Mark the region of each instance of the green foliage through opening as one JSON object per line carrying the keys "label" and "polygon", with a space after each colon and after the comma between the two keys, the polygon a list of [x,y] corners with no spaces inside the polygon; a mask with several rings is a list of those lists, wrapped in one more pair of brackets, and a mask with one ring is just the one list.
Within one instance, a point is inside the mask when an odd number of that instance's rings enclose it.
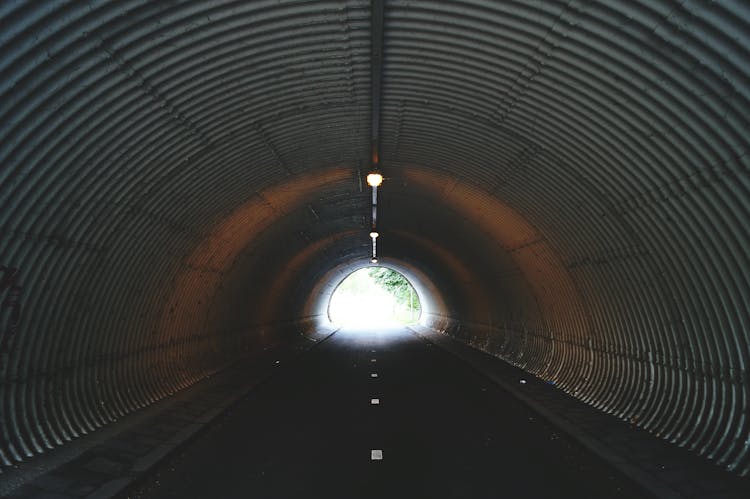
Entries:
{"label": "green foliage through opening", "polygon": [[417,293],[405,277],[396,271],[383,267],[367,267],[354,272],[341,282],[332,297],[329,306],[329,316],[334,323],[350,325],[377,326],[392,323],[410,324],[418,321],[421,314],[421,306]]}
{"label": "green foliage through opening", "polygon": [[378,285],[394,296],[398,303],[418,312],[420,308],[418,296],[409,282],[402,274],[384,267],[373,267],[368,270],[368,275],[373,278]]}

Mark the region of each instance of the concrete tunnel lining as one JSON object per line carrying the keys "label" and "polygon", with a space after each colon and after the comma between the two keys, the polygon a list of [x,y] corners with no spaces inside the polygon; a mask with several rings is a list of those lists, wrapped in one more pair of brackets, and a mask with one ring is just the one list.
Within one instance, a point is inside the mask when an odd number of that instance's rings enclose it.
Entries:
{"label": "concrete tunnel lining", "polygon": [[[750,14],[742,3],[616,2],[385,2],[380,129],[384,257],[423,281],[438,303],[429,325],[552,382],[572,395],[744,476],[750,471],[749,385],[750,314],[750,183],[748,175],[750,124]],[[367,258],[367,193],[362,183],[371,161],[371,2],[359,0],[306,2],[72,3],[53,1],[4,4],[0,90],[0,329],[2,333],[0,463],[5,469],[66,444],[222,369],[239,356],[315,326],[330,274]]]}

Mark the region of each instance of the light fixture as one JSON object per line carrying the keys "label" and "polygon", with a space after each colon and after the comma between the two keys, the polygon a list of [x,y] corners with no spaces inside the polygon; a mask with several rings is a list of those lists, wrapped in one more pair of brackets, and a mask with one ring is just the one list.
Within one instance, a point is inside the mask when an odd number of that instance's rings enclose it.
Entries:
{"label": "light fixture", "polygon": [[367,183],[372,187],[377,187],[381,185],[383,180],[383,178],[381,174],[377,173],[371,173],[367,175]]}
{"label": "light fixture", "polygon": [[371,226],[372,230],[369,234],[372,240],[372,255],[371,264],[377,264],[377,239],[380,234],[376,231],[377,223],[377,193],[378,187],[383,183],[383,178],[381,174],[376,171],[373,171],[367,175],[367,184],[372,187],[372,224]]}

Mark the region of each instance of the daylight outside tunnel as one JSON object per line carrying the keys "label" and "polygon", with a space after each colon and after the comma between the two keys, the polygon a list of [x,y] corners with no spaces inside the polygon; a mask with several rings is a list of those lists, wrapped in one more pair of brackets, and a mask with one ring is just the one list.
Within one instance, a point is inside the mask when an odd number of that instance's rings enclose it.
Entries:
{"label": "daylight outside tunnel", "polygon": [[421,314],[419,294],[404,275],[390,268],[379,266],[374,266],[354,271],[338,284],[328,306],[328,316],[333,324],[364,327],[391,326],[401,324],[407,325],[417,323]]}
{"label": "daylight outside tunnel", "polygon": [[[353,272],[381,265],[405,277],[419,300],[413,330],[450,338],[660,440],[735,478],[748,476],[750,464],[750,7],[742,1],[604,0],[586,2],[386,0],[128,2],[8,1],[0,4],[0,475],[5,493],[63,457],[156,406],[180,399],[238,365],[279,348],[320,343],[337,329],[328,312],[340,283]],[[368,185],[369,173],[382,174],[382,185]]]}

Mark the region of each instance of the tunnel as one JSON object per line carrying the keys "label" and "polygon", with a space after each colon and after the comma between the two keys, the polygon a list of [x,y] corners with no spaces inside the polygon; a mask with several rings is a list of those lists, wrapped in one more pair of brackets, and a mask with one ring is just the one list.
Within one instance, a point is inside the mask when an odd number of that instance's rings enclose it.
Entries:
{"label": "tunnel", "polygon": [[346,275],[371,265],[372,191],[366,175],[381,172],[384,181],[377,189],[377,259],[412,281],[424,305],[419,330],[460,344],[657,439],[738,480],[748,480],[750,452],[750,8],[742,1],[610,0],[589,1],[371,0],[123,2],[6,1],[0,4],[0,443],[0,480],[71,448],[264,352],[302,341],[317,343],[335,331],[326,313],[332,292]]}

